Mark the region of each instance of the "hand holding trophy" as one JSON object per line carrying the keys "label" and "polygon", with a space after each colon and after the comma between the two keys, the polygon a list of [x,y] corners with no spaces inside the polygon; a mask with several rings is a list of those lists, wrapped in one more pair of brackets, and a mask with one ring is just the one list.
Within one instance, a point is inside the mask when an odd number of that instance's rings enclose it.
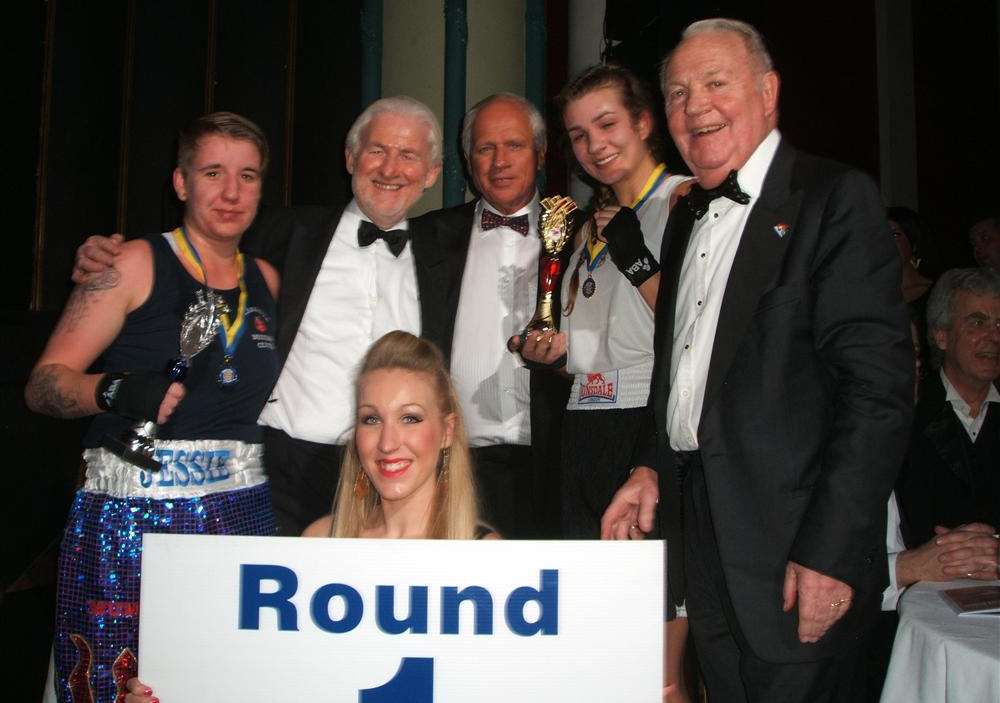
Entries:
{"label": "hand holding trophy", "polygon": [[577,207],[574,201],[567,196],[553,196],[541,200],[542,211],[539,223],[539,231],[542,247],[542,252],[539,259],[539,277],[538,298],[534,314],[519,336],[508,341],[508,349],[513,352],[520,351],[530,332],[544,332],[558,329],[558,314],[553,311],[554,295],[561,281],[562,269],[561,254],[570,238],[570,224],[567,218]]}
{"label": "hand holding trophy", "polygon": [[[211,345],[218,329],[221,316],[228,313],[228,306],[220,296],[210,289],[196,292],[196,301],[189,306],[181,323],[179,343],[179,356],[169,362],[164,376],[159,378],[158,388],[153,391],[154,396],[163,396],[157,390],[165,391],[171,382],[181,382],[185,379],[193,357]],[[155,460],[153,442],[158,433],[158,426],[153,419],[138,417],[139,422],[120,437],[105,436],[104,447],[123,459],[143,469],[157,472],[161,465]],[[106,379],[104,391],[99,393],[100,403],[104,409],[115,410],[115,396],[119,393],[123,378],[123,374],[113,374]]]}

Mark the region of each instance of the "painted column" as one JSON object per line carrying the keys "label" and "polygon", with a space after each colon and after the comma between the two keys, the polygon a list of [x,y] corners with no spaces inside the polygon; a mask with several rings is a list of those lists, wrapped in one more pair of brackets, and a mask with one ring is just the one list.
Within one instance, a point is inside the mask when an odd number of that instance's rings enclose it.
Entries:
{"label": "painted column", "polygon": [[382,0],[363,0],[361,11],[361,106],[362,110],[381,97],[382,85],[382,46],[383,4]]}
{"label": "painted column", "polygon": [[443,181],[443,205],[447,207],[462,204],[465,200],[465,183],[460,155],[455,147],[459,142],[463,116],[466,108],[466,62],[468,35],[466,0],[445,0],[444,12],[445,20],[444,113],[443,129],[445,146],[442,177]]}

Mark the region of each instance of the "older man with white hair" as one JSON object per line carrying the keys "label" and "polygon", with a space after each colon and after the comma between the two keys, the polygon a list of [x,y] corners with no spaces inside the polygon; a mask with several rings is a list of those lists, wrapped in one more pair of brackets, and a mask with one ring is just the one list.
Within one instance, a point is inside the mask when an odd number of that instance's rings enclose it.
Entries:
{"label": "older man with white hair", "polygon": [[655,365],[651,394],[657,432],[604,516],[606,536],[635,536],[651,528],[658,498],[666,528],[672,601],[684,601],[711,701],[862,701],[861,644],[878,612],[885,581],[885,505],[903,457],[911,418],[913,364],[911,342],[899,288],[900,270],[874,182],[854,169],[795,151],[777,130],[779,78],[757,30],[741,21],[714,18],[692,24],[662,66],[662,85],[670,135],[699,183],[670,213],[661,256],[661,286],[656,308]]}
{"label": "older man with white hair", "polygon": [[559,425],[569,385],[550,371],[530,370],[520,358],[505,351],[508,338],[521,332],[535,310],[540,246],[537,230],[540,210],[536,179],[546,154],[546,127],[540,112],[521,96],[499,92],[480,101],[466,113],[461,141],[471,179],[479,197],[461,206],[429,213],[415,222],[432,222],[448,261],[449,276],[453,281],[448,305],[454,316],[454,334],[449,334],[451,369],[465,416],[476,467],[476,477],[486,519],[506,537],[529,537],[541,534],[551,535],[558,470]]}

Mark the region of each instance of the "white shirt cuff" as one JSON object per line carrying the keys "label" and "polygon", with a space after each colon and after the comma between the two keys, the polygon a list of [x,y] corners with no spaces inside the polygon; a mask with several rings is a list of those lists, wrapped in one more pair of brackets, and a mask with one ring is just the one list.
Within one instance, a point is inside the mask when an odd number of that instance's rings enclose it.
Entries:
{"label": "white shirt cuff", "polygon": [[889,586],[883,591],[882,604],[881,609],[884,611],[891,611],[896,609],[898,601],[905,589],[898,586],[896,575],[896,561],[899,553],[889,553],[887,560],[889,575]]}

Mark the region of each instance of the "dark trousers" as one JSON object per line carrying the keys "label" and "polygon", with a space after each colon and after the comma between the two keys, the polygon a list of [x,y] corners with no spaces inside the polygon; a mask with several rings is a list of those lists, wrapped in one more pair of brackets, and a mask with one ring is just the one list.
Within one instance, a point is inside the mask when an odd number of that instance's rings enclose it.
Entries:
{"label": "dark trousers", "polygon": [[568,410],[563,417],[561,465],[562,471],[561,510],[561,537],[565,539],[599,539],[603,514],[634,464],[635,446],[645,428],[643,421],[648,413],[646,407],[638,408],[598,410]]}
{"label": "dark trousers", "polygon": [[[686,603],[690,627],[710,702],[810,703],[831,702],[855,703],[865,699],[864,647],[853,646],[836,656],[806,663],[774,663],[761,660],[750,648],[742,632],[732,605],[717,546],[702,465],[696,454],[688,455],[683,494],[686,588]],[[781,607],[777,602],[759,607]]]}
{"label": "dark trousers", "polygon": [[471,449],[482,519],[507,539],[523,539],[535,536],[538,487],[533,466],[532,447],[524,445],[494,445]]}
{"label": "dark trousers", "polygon": [[279,536],[299,536],[306,527],[318,518],[332,511],[334,496],[338,482],[343,451],[343,445],[328,445],[292,438],[282,431],[264,427],[265,464],[271,488],[272,500]]}

